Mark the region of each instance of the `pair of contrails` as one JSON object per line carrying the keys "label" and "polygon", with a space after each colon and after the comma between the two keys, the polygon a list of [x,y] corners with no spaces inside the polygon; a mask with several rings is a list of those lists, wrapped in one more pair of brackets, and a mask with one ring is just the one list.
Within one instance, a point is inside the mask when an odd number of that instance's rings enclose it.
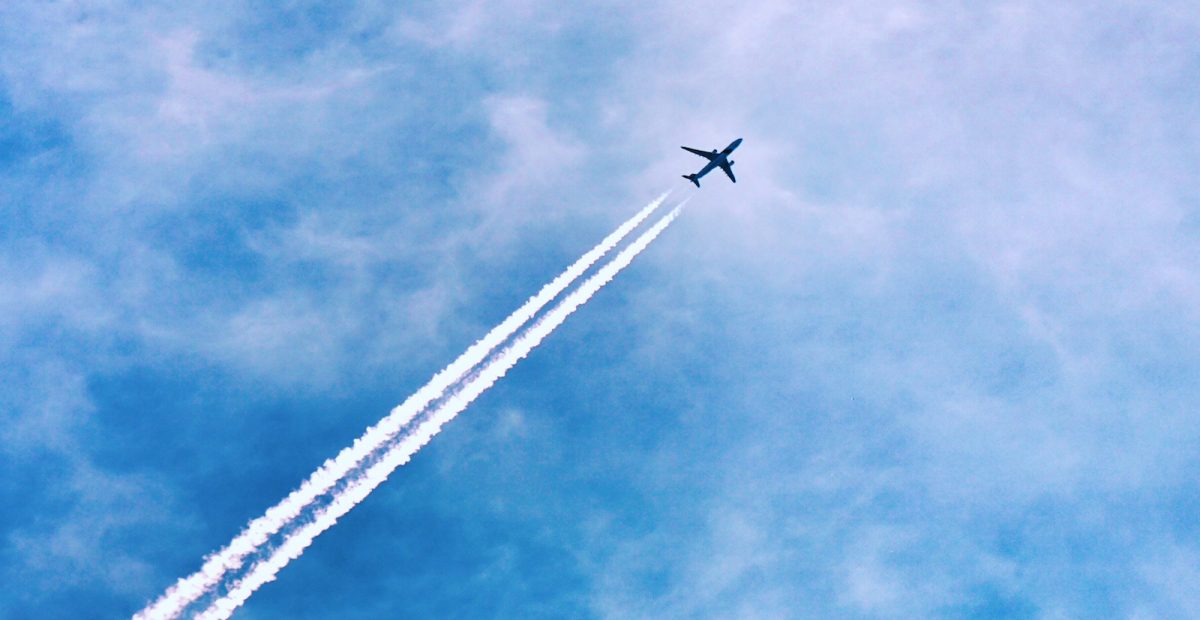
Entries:
{"label": "pair of contrails", "polygon": [[[302,485],[260,517],[250,522],[228,545],[208,556],[199,571],[181,580],[136,615],[134,619],[175,618],[192,609],[202,620],[226,619],[262,585],[274,579],[278,572],[369,494],[435,436],[441,428],[490,387],[630,263],[680,214],[686,200],[664,215],[569,293],[568,289],[653,214],[667,198],[669,191],[650,203],[585,254],[399,406],[332,459],[325,462]],[[540,311],[562,295],[562,299],[547,312]]]}

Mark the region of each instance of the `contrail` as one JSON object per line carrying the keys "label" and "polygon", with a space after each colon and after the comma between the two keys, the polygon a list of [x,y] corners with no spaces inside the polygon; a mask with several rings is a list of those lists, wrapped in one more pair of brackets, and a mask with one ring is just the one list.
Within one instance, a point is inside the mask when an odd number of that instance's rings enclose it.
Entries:
{"label": "contrail", "polygon": [[662,194],[606,237],[467,350],[426,384],[332,459],[327,461],[284,499],[251,522],[226,546],[208,557],[200,570],[174,584],[158,599],[136,614],[134,620],[158,620],[177,617],[192,603],[212,590],[228,572],[240,568],[245,558],[300,514],[304,508],[331,488],[367,456],[392,439],[404,425],[485,359],[494,350],[617,245],[655,211],[669,195],[669,191]]}
{"label": "contrail", "polygon": [[381,458],[335,497],[332,502],[317,512],[312,521],[289,533],[269,557],[253,565],[249,572],[224,595],[198,616],[198,620],[226,620],[262,585],[275,579],[277,573],[291,561],[299,557],[318,535],[336,524],[337,520],[362,501],[396,469],[404,464],[450,421],[522,359],[569,316],[609,282],[658,236],[679,215],[686,199],[639,237],[503,350],[411,432],[407,434]]}

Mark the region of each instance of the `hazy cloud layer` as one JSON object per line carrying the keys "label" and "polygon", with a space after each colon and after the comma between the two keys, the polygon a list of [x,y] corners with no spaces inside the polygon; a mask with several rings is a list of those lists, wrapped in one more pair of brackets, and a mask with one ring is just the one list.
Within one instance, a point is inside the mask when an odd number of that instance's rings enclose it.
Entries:
{"label": "hazy cloud layer", "polygon": [[679,144],[711,149],[739,136],[738,185],[707,177],[690,211],[644,257],[393,479],[247,605],[246,617],[514,616],[579,617],[1180,617],[1195,607],[1197,411],[1200,115],[1200,19],[1191,4],[946,2],[575,4],[516,1],[321,6],[223,2],[183,11],[121,3],[15,3],[0,13],[0,389],[4,576],[23,585],[0,598],[0,615],[58,617],[130,614],[293,486],[645,201],[699,167]]}

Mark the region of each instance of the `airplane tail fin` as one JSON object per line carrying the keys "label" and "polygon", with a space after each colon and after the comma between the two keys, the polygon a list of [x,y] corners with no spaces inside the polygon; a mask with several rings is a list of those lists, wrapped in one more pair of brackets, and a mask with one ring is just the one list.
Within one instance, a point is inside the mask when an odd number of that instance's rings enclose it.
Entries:
{"label": "airplane tail fin", "polygon": [[697,188],[701,187],[699,181],[696,175],[692,174],[693,175],[682,175],[682,177],[692,182]]}

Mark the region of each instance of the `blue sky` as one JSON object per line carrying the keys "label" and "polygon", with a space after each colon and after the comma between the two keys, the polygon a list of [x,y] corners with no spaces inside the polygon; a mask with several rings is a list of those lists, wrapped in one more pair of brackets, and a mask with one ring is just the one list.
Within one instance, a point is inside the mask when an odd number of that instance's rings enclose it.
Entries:
{"label": "blue sky", "polygon": [[215,2],[191,10],[140,2],[8,3],[0,11],[0,574],[0,617],[127,617],[199,563],[615,226],[666,188],[693,193],[679,175],[699,167],[678,145],[713,148],[741,136],[737,186],[710,177],[683,217],[632,266],[241,611],[242,618],[515,617],[971,618],[1184,617],[1200,606],[1200,459],[1200,238],[1200,16],[1192,3],[884,2],[574,3],[507,0],[410,4]]}

